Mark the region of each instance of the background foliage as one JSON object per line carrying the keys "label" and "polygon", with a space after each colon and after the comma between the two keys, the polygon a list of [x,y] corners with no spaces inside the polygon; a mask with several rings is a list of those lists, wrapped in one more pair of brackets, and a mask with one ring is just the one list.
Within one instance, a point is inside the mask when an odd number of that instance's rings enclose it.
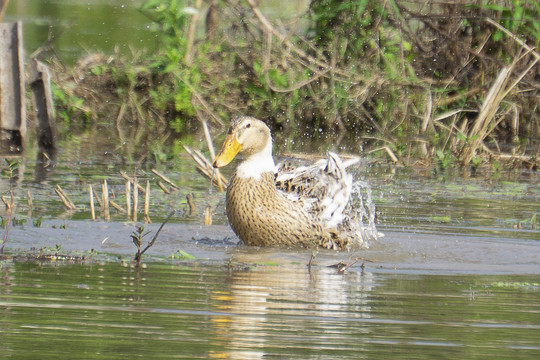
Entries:
{"label": "background foliage", "polygon": [[[458,163],[475,166],[501,156],[505,145],[511,145],[512,159],[531,168],[537,166],[540,131],[538,54],[534,50],[540,43],[540,6],[536,0],[458,1],[371,1],[312,0],[306,13],[298,15],[294,24],[270,23],[254,1],[211,0],[207,2],[178,0],[148,0],[140,9],[154,21],[159,51],[135,65],[122,64],[118,59],[108,64],[93,64],[80,69],[104,81],[118,98],[118,104],[131,103],[132,113],[143,122],[162,123],[178,133],[185,133],[197,126],[196,118],[210,121],[217,130],[223,127],[223,120],[239,114],[249,114],[263,119],[278,129],[302,134],[306,131],[345,134],[358,140],[362,148],[383,149],[393,160],[428,159],[443,167]],[[71,97],[57,93],[69,112],[80,108],[83,119],[91,117],[78,99],[90,100],[73,90]]]}

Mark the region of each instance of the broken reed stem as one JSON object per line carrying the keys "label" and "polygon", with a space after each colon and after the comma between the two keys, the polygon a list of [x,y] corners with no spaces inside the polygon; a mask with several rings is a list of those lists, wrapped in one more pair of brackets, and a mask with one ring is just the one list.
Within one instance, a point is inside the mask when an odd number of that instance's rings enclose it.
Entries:
{"label": "broken reed stem", "polygon": [[132,205],[131,200],[132,193],[131,188],[131,183],[128,179],[128,181],[126,181],[125,189],[126,203],[126,209],[127,219],[130,220],[130,217],[132,212],[131,205]]}
{"label": "broken reed stem", "polygon": [[219,176],[212,176],[214,169],[210,161],[206,159],[204,155],[198,151],[192,150],[187,146],[183,145],[185,150],[192,158],[195,162],[196,168],[205,176],[209,179],[212,179],[212,183],[220,188],[221,192],[227,186],[228,180],[220,173],[215,175]]}
{"label": "broken reed stem", "polygon": [[72,210],[76,210],[76,206],[73,203],[69,198],[68,196],[58,184],[55,189],[56,192],[67,209]]}
{"label": "broken reed stem", "polygon": [[103,203],[100,196],[99,197],[95,189],[92,187],[93,194],[95,199],[98,203],[101,209],[102,207],[103,209]]}
{"label": "broken reed stem", "polygon": [[109,204],[115,209],[120,212],[124,213],[128,212],[118,204],[113,201],[114,200],[109,199]]}
{"label": "broken reed stem", "polygon": [[147,223],[152,223],[151,219],[149,217],[150,194],[150,183],[147,179],[146,183],[146,187],[144,205],[144,222]]}
{"label": "broken reed stem", "polygon": [[[165,194],[170,194],[171,192],[162,182],[158,180],[157,183],[157,184],[162,190]],[[173,190],[175,190],[174,188]]]}
{"label": "broken reed stem", "polygon": [[11,207],[10,203],[6,200],[4,196],[2,196],[4,195],[0,196],[0,198],[5,205],[6,206],[6,210],[8,211],[12,208]]}
{"label": "broken reed stem", "polygon": [[95,221],[96,220],[95,215],[94,196],[93,188],[91,184],[89,186],[89,197],[91,216],[93,221]]}
{"label": "broken reed stem", "polygon": [[30,211],[33,209],[33,201],[32,196],[29,190],[27,190],[27,199],[28,207]]}
{"label": "broken reed stem", "polygon": [[133,200],[132,217],[132,221],[137,222],[137,217],[138,197],[138,192],[139,186],[136,178],[134,178],[133,189]]}
{"label": "broken reed stem", "polygon": [[[134,184],[136,183],[136,178],[133,178],[127,175],[125,172],[121,171],[120,170],[120,174],[125,180],[129,181]],[[145,190],[142,186],[138,184],[138,181],[137,183],[137,187],[138,187],[140,191],[144,192]]]}
{"label": "broken reed stem", "polygon": [[190,208],[189,215],[193,215],[194,214],[196,209],[191,195],[189,194],[187,194],[186,197],[189,207]]}
{"label": "broken reed stem", "polygon": [[[198,117],[203,127],[205,138],[212,162],[215,157],[216,157],[212,140],[208,125],[206,119],[202,116],[204,115],[198,113]],[[219,171],[219,169],[215,168],[212,166],[211,178],[210,178],[212,183],[215,176],[219,178],[221,175]],[[218,185],[220,191],[224,191],[223,186],[221,181],[217,181],[217,185]]]}
{"label": "broken reed stem", "polygon": [[178,190],[180,188],[176,184],[162,174],[157,171],[158,170],[152,169],[152,173],[153,173],[160,178],[166,183],[170,185],[174,190]]}
{"label": "broken reed stem", "polygon": [[110,221],[109,200],[110,202],[109,196],[109,192],[107,182],[105,179],[104,182],[102,186],[102,194],[103,208],[104,218],[106,222]]}
{"label": "broken reed stem", "polygon": [[204,224],[205,226],[209,226],[212,225],[212,208],[211,206],[207,206],[205,210],[204,219]]}

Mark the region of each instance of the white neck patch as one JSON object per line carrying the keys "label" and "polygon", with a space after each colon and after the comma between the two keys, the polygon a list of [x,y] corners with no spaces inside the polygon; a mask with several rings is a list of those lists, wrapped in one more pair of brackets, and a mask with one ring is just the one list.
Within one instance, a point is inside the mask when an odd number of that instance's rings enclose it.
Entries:
{"label": "white neck patch", "polygon": [[254,154],[247,158],[237,167],[236,172],[237,176],[241,178],[254,178],[255,180],[259,180],[262,173],[269,172],[275,173],[276,169],[272,155],[272,141],[268,141],[266,146],[261,152]]}

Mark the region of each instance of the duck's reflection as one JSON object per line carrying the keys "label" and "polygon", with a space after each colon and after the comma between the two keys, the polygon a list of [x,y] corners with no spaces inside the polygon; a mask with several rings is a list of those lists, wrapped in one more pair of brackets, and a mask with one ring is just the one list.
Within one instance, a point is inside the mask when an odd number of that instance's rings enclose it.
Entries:
{"label": "duck's reflection", "polygon": [[[347,320],[354,318],[369,318],[371,309],[368,296],[374,285],[372,273],[352,271],[344,275],[338,273],[337,269],[324,266],[312,267],[310,271],[305,265],[261,266],[240,269],[232,269],[230,273],[228,291],[214,293],[213,296],[219,311],[231,314],[213,319],[217,337],[223,341],[223,348],[227,349],[226,353],[220,352],[209,352],[210,358],[249,359],[260,359],[269,354],[271,348],[290,348],[295,351],[315,343],[324,344],[325,340],[340,337],[342,331],[347,331]],[[355,333],[366,330],[355,327]]]}

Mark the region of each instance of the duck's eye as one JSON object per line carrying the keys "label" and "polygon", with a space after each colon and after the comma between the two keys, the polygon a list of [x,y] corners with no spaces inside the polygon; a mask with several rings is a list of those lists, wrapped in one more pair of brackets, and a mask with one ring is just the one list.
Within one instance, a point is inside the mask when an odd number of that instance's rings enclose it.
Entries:
{"label": "duck's eye", "polygon": [[245,124],[247,125],[244,127],[249,128],[251,127],[251,123],[247,123],[249,124]]}

